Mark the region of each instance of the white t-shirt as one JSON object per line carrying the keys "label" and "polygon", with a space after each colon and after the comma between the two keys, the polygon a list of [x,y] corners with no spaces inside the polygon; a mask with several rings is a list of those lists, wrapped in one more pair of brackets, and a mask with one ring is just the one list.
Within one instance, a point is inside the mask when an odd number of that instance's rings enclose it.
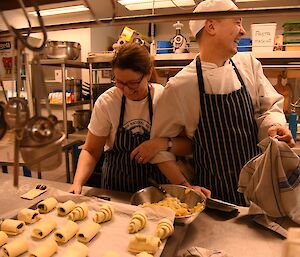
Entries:
{"label": "white t-shirt", "polygon": [[[105,147],[105,151],[112,148],[119,123],[122,99],[123,93],[116,87],[112,87],[98,97],[96,101],[88,128],[91,133],[97,136],[108,136]],[[134,134],[139,133],[141,134],[146,133],[150,133],[151,128],[149,110],[148,97],[146,97],[139,101],[133,101],[126,98],[124,118],[123,125],[126,129],[131,130]],[[163,85],[152,83],[149,84],[153,107],[153,111],[155,111],[157,101],[163,90]]]}
{"label": "white t-shirt", "polygon": [[[200,109],[199,90],[196,69],[196,57],[189,65],[184,68],[174,77],[170,78],[158,103],[157,109],[157,113],[154,113],[153,128],[151,132],[151,137],[176,137],[181,131],[185,131],[188,137],[192,138],[199,123]],[[270,126],[275,123],[286,124],[285,116],[282,110],[284,98],[279,94],[275,90],[263,73],[261,63],[249,53],[237,53],[232,59],[236,66],[240,74],[251,97],[254,108],[255,119],[258,127],[258,138],[261,140],[267,137],[267,131]],[[231,63],[228,60],[221,68],[212,63],[201,62],[203,74],[205,94],[227,94],[236,90],[240,89],[241,85]],[[153,158],[152,162],[157,163],[174,159],[170,152],[162,151]]]}

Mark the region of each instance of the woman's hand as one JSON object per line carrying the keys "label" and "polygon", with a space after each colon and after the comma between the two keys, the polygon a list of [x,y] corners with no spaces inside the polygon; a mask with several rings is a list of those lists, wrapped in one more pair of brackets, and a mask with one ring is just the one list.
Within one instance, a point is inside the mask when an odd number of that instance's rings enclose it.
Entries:
{"label": "woman's hand", "polygon": [[167,149],[167,138],[154,138],[144,142],[137,147],[133,150],[130,156],[131,159],[141,164],[145,164],[151,160],[159,151],[162,151]]}
{"label": "woman's hand", "polygon": [[80,194],[82,190],[82,186],[79,184],[72,184],[70,188],[68,190],[69,193]]}
{"label": "woman's hand", "polygon": [[207,198],[211,198],[211,191],[208,189],[204,187],[196,186],[191,186],[192,190],[193,188],[194,190],[199,192]]}
{"label": "woman's hand", "polygon": [[293,138],[290,130],[286,127],[282,125],[278,124],[279,125],[274,125],[269,128],[268,131],[268,135],[271,137],[277,138],[279,141],[283,141],[287,143],[290,147],[294,147],[295,146],[295,142]]}

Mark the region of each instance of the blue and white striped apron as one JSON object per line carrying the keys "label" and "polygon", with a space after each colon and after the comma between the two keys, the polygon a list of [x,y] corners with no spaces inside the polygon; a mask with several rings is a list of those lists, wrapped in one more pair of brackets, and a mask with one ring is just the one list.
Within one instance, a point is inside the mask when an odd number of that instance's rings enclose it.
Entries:
{"label": "blue and white striped apron", "polygon": [[196,62],[198,82],[200,97],[200,115],[198,127],[193,138],[193,152],[196,177],[196,183],[209,189],[212,191],[212,197],[240,205],[245,205],[244,197],[241,193],[237,192],[239,175],[244,164],[259,153],[257,135],[258,131],[254,116],[254,109],[251,98],[248,92],[240,74],[232,60],[231,62],[235,72],[241,84],[241,88],[228,94],[206,94],[205,90],[200,58],[198,57]]}
{"label": "blue and white striped apron", "polygon": [[[119,123],[113,147],[110,151],[105,152],[105,157],[102,172],[103,172],[102,179],[102,187],[111,190],[127,192],[135,192],[142,188],[149,186],[148,177],[155,179],[159,184],[168,183],[167,180],[159,170],[156,165],[146,164],[140,164],[135,161],[130,159],[131,152],[139,145],[150,138],[150,131],[147,135],[133,134],[132,131],[125,129],[123,126],[126,98],[123,94]],[[148,88],[148,100],[150,123],[152,125],[153,108],[152,107],[152,100],[149,86]]]}

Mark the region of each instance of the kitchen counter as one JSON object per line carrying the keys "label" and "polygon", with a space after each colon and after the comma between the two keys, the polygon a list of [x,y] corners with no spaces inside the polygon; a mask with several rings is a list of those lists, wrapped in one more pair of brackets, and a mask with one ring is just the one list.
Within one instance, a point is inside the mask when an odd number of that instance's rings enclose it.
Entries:
{"label": "kitchen counter", "polygon": [[[230,217],[212,210],[207,210],[200,214],[196,220],[188,226],[175,226],[175,233],[168,240],[168,242],[161,256],[164,257],[175,257],[178,250],[183,251],[192,246],[197,246],[206,248],[223,250],[235,257],[281,257],[282,238],[275,233],[254,223],[249,216],[246,215],[248,209],[244,207],[239,207],[240,214],[235,217]],[[37,185],[43,183],[49,187],[53,187],[62,190],[67,190],[70,184],[24,177],[20,177],[20,184],[19,188],[13,188],[12,174],[0,174],[0,217],[3,218],[10,216],[22,208],[30,206],[49,196],[47,192],[38,197],[33,200],[20,199],[21,195]],[[130,194],[110,191],[97,188],[83,187],[83,194],[88,196],[97,195],[103,195],[110,196],[112,201],[116,201],[125,203],[129,203]]]}

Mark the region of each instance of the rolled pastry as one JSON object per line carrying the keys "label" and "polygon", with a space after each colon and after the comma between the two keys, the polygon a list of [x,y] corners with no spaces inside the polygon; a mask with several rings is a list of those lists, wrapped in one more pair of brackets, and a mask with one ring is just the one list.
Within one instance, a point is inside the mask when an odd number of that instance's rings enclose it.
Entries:
{"label": "rolled pastry", "polygon": [[134,253],[146,252],[148,253],[155,254],[155,253],[158,249],[161,243],[160,238],[150,235],[146,235],[137,233],[133,236],[130,239],[128,247],[128,251]]}
{"label": "rolled pastry", "polygon": [[2,222],[1,227],[1,231],[4,231],[6,234],[11,235],[15,235],[19,234],[25,230],[25,225],[24,221],[10,219],[6,219]]}
{"label": "rolled pastry", "polygon": [[75,209],[74,209],[68,214],[68,218],[73,221],[75,221],[82,220],[86,218],[88,213],[88,207],[86,203],[85,202],[81,202],[83,203],[78,204]]}
{"label": "rolled pastry", "polygon": [[76,242],[74,243],[68,247],[68,249],[63,253],[62,257],[86,257],[88,254],[88,247],[82,243]]}
{"label": "rolled pastry", "polygon": [[121,256],[117,253],[113,251],[108,251],[104,253],[101,257],[119,257]]}
{"label": "rolled pastry", "polygon": [[59,203],[57,207],[57,214],[60,216],[64,216],[71,212],[76,206],[76,203],[71,200],[69,200],[63,203]]}
{"label": "rolled pastry", "polygon": [[20,210],[17,216],[17,219],[23,221],[27,224],[32,224],[36,222],[41,219],[41,216],[38,210],[34,210],[26,208],[25,208],[21,210]]}
{"label": "rolled pastry", "polygon": [[95,214],[95,216],[93,218],[94,222],[99,223],[105,222],[111,220],[114,212],[114,208],[109,204],[105,204],[100,207],[100,208]]}
{"label": "rolled pastry", "polygon": [[29,252],[29,257],[49,257],[53,255],[53,254],[57,252],[58,248],[58,246],[56,242],[51,238],[43,242],[37,247]]}
{"label": "rolled pastry", "polygon": [[27,251],[28,251],[28,243],[26,237],[22,236],[7,244],[3,246],[1,250],[2,252],[2,256],[7,257],[14,257],[19,255]]}
{"label": "rolled pastry", "polygon": [[72,221],[68,220],[65,224],[64,226],[59,229],[55,231],[54,236],[54,237],[57,242],[64,243],[68,242],[78,231],[79,229],[79,225],[76,223]]}
{"label": "rolled pastry", "polygon": [[142,252],[138,254],[137,253],[136,257],[153,257],[153,255],[146,252]]}
{"label": "rolled pastry", "polygon": [[37,207],[39,211],[39,212],[43,214],[48,213],[53,209],[55,208],[58,203],[56,199],[52,197],[51,197],[49,198],[48,198],[38,204]]}
{"label": "rolled pastry", "polygon": [[43,221],[42,221],[36,225],[35,226],[32,230],[31,236],[35,238],[41,239],[45,237],[49,234],[56,228],[57,224],[57,223],[54,219],[50,218],[48,218]]}
{"label": "rolled pastry", "polygon": [[147,217],[144,213],[140,211],[136,211],[133,215],[130,221],[128,228],[128,232],[131,233],[135,233],[139,231],[144,228],[147,222]]}
{"label": "rolled pastry", "polygon": [[174,230],[173,222],[167,218],[164,218],[159,221],[159,222],[156,229],[156,233],[155,235],[161,239],[164,239],[168,237],[173,234]]}
{"label": "rolled pastry", "polygon": [[6,233],[2,231],[0,231],[0,249],[1,247],[2,246],[8,242],[8,237]]}
{"label": "rolled pastry", "polygon": [[100,226],[101,227],[99,224],[92,221],[89,221],[85,223],[80,227],[78,234],[77,232],[77,239],[79,242],[86,243],[90,241],[100,230]]}

